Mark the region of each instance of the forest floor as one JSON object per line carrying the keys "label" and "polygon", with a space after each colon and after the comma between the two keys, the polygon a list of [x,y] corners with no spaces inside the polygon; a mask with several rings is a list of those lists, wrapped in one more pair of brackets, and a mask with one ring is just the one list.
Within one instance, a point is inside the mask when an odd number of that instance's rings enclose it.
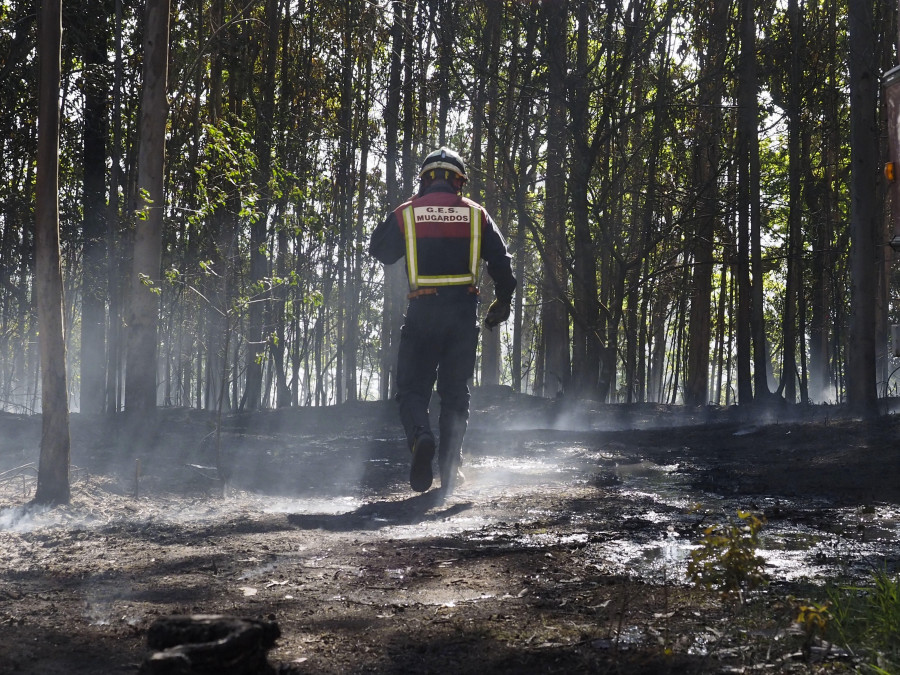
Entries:
{"label": "forest floor", "polygon": [[[536,399],[500,389],[475,392],[465,451],[466,483],[450,495],[410,492],[407,453],[392,403],[361,403],[226,416],[218,446],[231,475],[223,490],[216,468],[214,416],[194,410],[162,409],[142,419],[72,416],[72,500],[67,506],[44,510],[24,508],[33,493],[40,438],[40,418],[0,415],[0,674],[136,673],[149,655],[147,630],[160,617],[197,614],[257,618],[277,623],[281,635],[267,656],[274,673],[541,673],[852,672],[878,660],[877,654],[832,645],[795,622],[802,604],[823,601],[828,586],[871,584],[875,571],[896,575],[900,550],[900,418],[890,413],[867,422],[845,418],[837,407],[786,408],[753,418],[747,410],[689,409],[656,405],[615,406]],[[766,518],[757,544],[769,583],[735,603],[688,577],[688,561],[709,526],[737,521],[741,509]]]}

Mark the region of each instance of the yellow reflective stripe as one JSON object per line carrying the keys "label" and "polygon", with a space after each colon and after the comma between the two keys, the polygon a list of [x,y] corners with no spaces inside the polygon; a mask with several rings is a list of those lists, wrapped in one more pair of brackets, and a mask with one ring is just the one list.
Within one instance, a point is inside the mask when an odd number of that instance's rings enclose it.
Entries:
{"label": "yellow reflective stripe", "polygon": [[470,274],[464,275],[442,276],[437,276],[419,275],[418,280],[423,284],[429,286],[473,285],[474,275]]}
{"label": "yellow reflective stripe", "polygon": [[403,210],[404,231],[406,242],[406,253],[409,284],[411,290],[416,290],[418,286],[417,252],[415,226],[413,207],[410,206]]}
{"label": "yellow reflective stripe", "polygon": [[470,239],[470,266],[472,285],[477,285],[480,259],[481,239],[481,210],[473,205],[470,209],[471,214],[470,219],[471,232]]}

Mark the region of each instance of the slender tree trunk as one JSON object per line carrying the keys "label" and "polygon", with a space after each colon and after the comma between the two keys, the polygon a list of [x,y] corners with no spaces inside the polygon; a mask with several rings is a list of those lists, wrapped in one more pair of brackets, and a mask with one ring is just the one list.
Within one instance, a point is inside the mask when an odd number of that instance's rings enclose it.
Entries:
{"label": "slender tree trunk", "polygon": [[764,316],[764,286],[762,257],[761,166],[760,162],[758,120],[759,116],[755,6],[755,0],[748,0],[745,13],[742,18],[741,83],[743,94],[742,108],[745,114],[743,130],[747,151],[747,206],[749,210],[750,238],[750,267],[752,278],[750,312],[750,322],[753,344],[753,366],[754,402],[766,402],[769,397],[768,375],[771,369]]}
{"label": "slender tree trunk", "polygon": [[[761,280],[756,275],[750,283],[752,231],[758,211],[759,191],[755,189],[754,172],[751,168],[753,148],[758,146],[755,38],[755,23],[754,0],[741,0],[741,51],[738,88],[738,156],[739,168],[738,203],[738,256],[736,260],[738,286],[738,402],[745,405],[752,404],[754,395],[751,363],[756,329],[753,284],[761,285]],[[760,377],[765,379],[765,369],[755,374],[757,384]],[[758,372],[761,364],[755,363]]]}
{"label": "slender tree trunk", "polygon": [[[487,17],[484,44],[486,81],[488,106],[475,106],[476,113],[479,117],[487,111],[487,129],[492,130],[497,129],[498,107],[496,103],[498,96],[497,74],[500,68],[500,47],[501,3],[489,2],[487,6]],[[482,331],[482,354],[481,385],[495,385],[500,383],[500,353],[502,328],[498,326],[496,330]],[[496,135],[488,132],[486,158],[480,167],[487,178],[485,185],[485,203],[489,211],[496,216],[497,189],[496,176]],[[483,304],[488,305],[493,299],[493,291],[489,287],[483,289]],[[506,223],[501,219],[499,224],[501,228],[506,229]]]}
{"label": "slender tree trunk", "polygon": [[[531,186],[530,169],[535,163],[537,138],[528,131],[533,113],[530,98],[522,87],[519,91],[515,114],[517,118],[516,142],[512,144],[510,156],[504,158],[503,162],[511,179],[514,183],[515,209],[517,216],[517,227],[514,234],[512,250],[514,255],[515,275],[519,282],[519,287],[514,297],[513,317],[514,327],[511,368],[512,372],[512,386],[517,393],[528,389],[527,376],[523,371],[523,347],[525,328],[523,320],[525,310],[523,298],[527,294],[525,274],[526,252],[526,232],[531,229],[526,195]],[[514,51],[509,71],[523,75],[511,79],[524,85],[530,83],[533,56],[538,37],[541,15],[537,11],[527,15],[527,20],[521,28],[525,39],[523,49]],[[515,154],[519,158],[516,163],[512,158]]]}
{"label": "slender tree trunk", "polygon": [[554,396],[568,389],[570,377],[569,367],[568,320],[564,295],[566,287],[564,256],[566,248],[565,230],[566,210],[566,186],[565,163],[567,140],[566,101],[566,73],[567,69],[566,30],[568,11],[564,3],[543,5],[547,18],[546,55],[549,71],[549,111],[547,127],[547,169],[544,217],[546,251],[543,263],[543,279],[542,292],[543,306],[541,323],[545,338],[545,359],[544,394]]}
{"label": "slender tree trunk", "polygon": [[[450,80],[452,69],[455,41],[455,22],[457,15],[457,9],[454,5],[453,0],[438,0],[438,18],[437,22],[438,42],[437,72],[438,84],[438,145],[442,147],[447,144],[447,124],[450,107]],[[490,17],[486,23],[488,30],[492,24]],[[480,108],[476,107],[476,113],[480,112]],[[498,3],[491,3],[491,6],[498,5]]]}
{"label": "slender tree trunk", "polygon": [[136,222],[133,265],[131,277],[131,307],[128,324],[128,342],[125,410],[147,410],[156,407],[159,302],[155,290],[160,278],[164,197],[165,134],[167,115],[166,82],[167,78],[170,0],[147,0],[145,21],[144,68],[140,130],[141,135],[138,162],[138,217]]}
{"label": "slender tree trunk", "polygon": [[83,145],[84,223],[83,227],[84,247],[83,251],[81,349],[81,379],[80,408],[82,413],[100,413],[104,410],[106,378],[105,368],[107,273],[107,231],[105,195],[108,83],[104,74],[109,31],[106,16],[100,16],[97,30],[92,32],[85,43],[85,99]]}
{"label": "slender tree trunk", "polygon": [[122,272],[119,253],[120,239],[120,210],[119,187],[123,183],[121,167],[122,125],[121,98],[123,74],[122,34],[123,17],[122,0],[115,0],[115,21],[114,32],[115,56],[112,107],[112,148],[111,153],[110,192],[107,225],[107,284],[109,291],[109,323],[106,370],[106,412],[118,412],[121,408],[122,338],[123,331],[122,318]]}
{"label": "slender tree trunk", "polygon": [[600,353],[602,349],[599,294],[595,247],[589,221],[589,185],[595,162],[591,146],[589,60],[588,52],[590,23],[589,18],[590,2],[580,2],[577,9],[578,17],[576,58],[572,102],[570,108],[574,135],[570,179],[573,228],[575,241],[573,287],[574,292],[572,370],[573,386],[578,395],[590,398],[599,398]]}
{"label": "slender tree trunk", "polygon": [[850,56],[849,61],[851,114],[850,127],[851,173],[851,242],[850,251],[851,273],[851,309],[847,372],[847,394],[849,407],[857,414],[867,416],[877,413],[875,359],[875,235],[877,231],[876,198],[878,128],[876,107],[878,80],[873,48],[872,0],[849,0]]}
{"label": "slender tree trunk", "polygon": [[791,403],[796,401],[797,364],[796,360],[798,328],[797,323],[797,311],[802,283],[801,253],[802,249],[801,190],[800,142],[802,121],[801,116],[801,71],[802,67],[800,49],[802,41],[801,18],[797,0],[788,0],[787,10],[792,49],[788,98],[789,208],[789,228],[787,248],[787,270],[782,334],[783,340],[782,378],[779,388],[783,388],[785,400]]}
{"label": "slender tree trunk", "polygon": [[[206,350],[205,388],[204,405],[205,409],[218,412],[223,405],[227,405],[228,349],[225,342],[230,338],[229,298],[231,294],[232,276],[231,271],[235,240],[235,234],[232,230],[232,220],[225,212],[225,208],[219,204],[208,217],[206,225],[209,231],[207,254],[212,261],[215,274],[209,274],[204,277],[204,294],[210,301],[205,308],[207,319],[205,323],[206,335],[204,342]],[[224,23],[224,0],[212,0],[210,7],[210,20],[214,36],[210,61],[209,86],[209,123],[215,127],[223,115],[224,54],[228,51],[221,30]]]}
{"label": "slender tree trunk", "polygon": [[35,240],[35,288],[37,297],[41,364],[42,418],[42,434],[37,489],[33,502],[37,504],[67,504],[70,498],[69,475],[70,443],[67,392],[63,288],[60,258],[58,184],[59,136],[59,98],[62,8],[60,0],[44,0],[40,7],[40,28],[39,47],[40,65]]}
{"label": "slender tree trunk", "polygon": [[[349,311],[346,342],[346,398],[349,402],[358,400],[360,386],[358,376],[359,369],[361,296],[363,288],[363,247],[359,244],[363,241],[368,189],[368,167],[371,142],[369,126],[365,123],[371,103],[373,68],[373,52],[367,52],[362,56],[365,60],[362,97],[357,106],[357,127],[360,131],[360,156],[356,194],[357,202],[353,240],[358,244],[352,248]],[[369,13],[363,23],[364,27],[369,26],[374,17]],[[352,213],[352,194],[348,200],[348,218]]]}
{"label": "slender tree trunk", "polygon": [[[400,201],[401,189],[397,171],[400,164],[400,113],[403,94],[404,52],[411,58],[405,47],[407,34],[412,24],[404,17],[404,9],[411,15],[410,0],[393,0],[392,5],[393,15],[389,80],[385,113],[386,163],[386,202],[391,209]],[[407,285],[403,260],[384,267],[384,311],[382,328],[381,377],[380,395],[383,401],[389,399],[396,388],[396,365],[400,331],[405,307],[405,294]]]}
{"label": "slender tree trunk", "polygon": [[711,300],[714,259],[714,240],[719,214],[719,192],[718,188],[720,161],[721,109],[723,74],[726,52],[726,22],[729,5],[723,0],[712,3],[709,16],[705,17],[706,49],[701,63],[695,165],[699,193],[696,210],[696,225],[692,247],[694,267],[691,280],[687,371],[685,381],[685,403],[692,406],[706,405],[709,401],[709,360],[711,336]]}
{"label": "slender tree trunk", "polygon": [[[279,21],[278,0],[265,0],[265,10],[263,80],[260,86],[261,94],[257,114],[257,126],[255,142],[257,161],[257,188],[260,192],[259,217],[251,224],[250,255],[250,282],[252,287],[259,288],[264,279],[269,275],[269,263],[265,251],[272,198],[270,187],[273,129],[275,122],[275,90],[278,48],[278,35]],[[267,341],[264,336],[265,322],[264,317],[268,315],[266,304],[269,296],[254,294],[255,302],[251,303],[249,311],[248,339],[245,353],[246,387],[244,394],[244,409],[252,411],[260,406],[262,394],[262,358]]]}
{"label": "slender tree trunk", "polygon": [[[290,288],[287,284],[280,284],[274,288],[273,318],[274,324],[274,339],[269,346],[275,370],[276,407],[281,408],[290,406],[294,399],[292,388],[288,385],[286,355],[293,353],[287,337],[287,304]],[[281,44],[280,89],[281,93],[278,109],[278,127],[283,128],[289,118],[288,104],[293,99],[294,88],[289,66],[291,56],[289,50],[292,21],[291,7],[285,5],[282,19],[280,36]],[[287,226],[275,218],[276,230],[275,234],[276,276],[280,279],[287,279],[289,259],[288,235]],[[287,209],[289,195],[285,190],[279,200],[278,213],[283,215]]]}
{"label": "slender tree trunk", "polygon": [[[837,9],[831,4],[825,22],[831,32],[825,40],[828,68],[826,97],[823,102],[824,118],[830,121],[823,135],[822,179],[815,182],[819,186],[817,203],[812,201],[813,192],[807,189],[807,202],[810,206],[810,212],[820,211],[821,215],[814,220],[814,233],[811,276],[810,331],[810,387],[812,398],[817,401],[837,400],[834,393],[834,371],[831,364],[832,348],[838,338],[836,333],[832,339],[830,317],[835,317],[837,312],[832,310],[834,267],[837,261],[833,244],[834,234],[840,218],[840,212],[836,205],[838,201],[837,159],[842,140],[839,122],[839,104],[838,69],[835,45],[837,41],[835,26],[837,22]],[[807,183],[814,182],[812,167]]]}

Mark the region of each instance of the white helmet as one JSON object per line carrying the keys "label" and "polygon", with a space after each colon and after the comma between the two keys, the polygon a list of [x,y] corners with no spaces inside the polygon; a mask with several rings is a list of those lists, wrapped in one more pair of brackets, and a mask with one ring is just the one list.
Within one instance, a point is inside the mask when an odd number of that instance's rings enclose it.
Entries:
{"label": "white helmet", "polygon": [[[455,151],[446,147],[442,147],[428,155],[423,161],[419,175],[421,179],[427,174],[439,170],[445,170],[450,171],[461,176],[464,180],[468,180],[466,173],[465,163],[462,157]],[[435,177],[432,173],[431,178]]]}

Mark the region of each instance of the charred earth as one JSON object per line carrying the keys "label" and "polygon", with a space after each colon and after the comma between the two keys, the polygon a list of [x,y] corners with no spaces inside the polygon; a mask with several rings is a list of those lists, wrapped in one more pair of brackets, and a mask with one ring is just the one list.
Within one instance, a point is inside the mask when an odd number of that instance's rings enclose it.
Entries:
{"label": "charred earth", "polygon": [[[868,421],[848,419],[837,406],[756,410],[608,405],[538,399],[496,389],[476,391],[464,453],[467,482],[451,495],[409,491],[407,450],[391,403],[360,403],[227,416],[217,431],[212,413],[163,408],[144,418],[72,416],[72,502],[49,511],[24,508],[33,494],[40,436],[40,418],[0,413],[0,673],[137,673],[152,651],[147,635],[161,618],[201,615],[262,622],[281,634],[267,650],[272,673],[740,672],[758,667],[779,672],[854,672],[864,658],[797,624],[797,598],[817,598],[828,583],[858,583],[876,569],[897,574],[900,485],[900,420],[890,413]],[[730,601],[690,579],[686,571],[690,555],[711,524],[732,520],[738,511],[754,512],[766,521],[758,546],[769,584]]]}

